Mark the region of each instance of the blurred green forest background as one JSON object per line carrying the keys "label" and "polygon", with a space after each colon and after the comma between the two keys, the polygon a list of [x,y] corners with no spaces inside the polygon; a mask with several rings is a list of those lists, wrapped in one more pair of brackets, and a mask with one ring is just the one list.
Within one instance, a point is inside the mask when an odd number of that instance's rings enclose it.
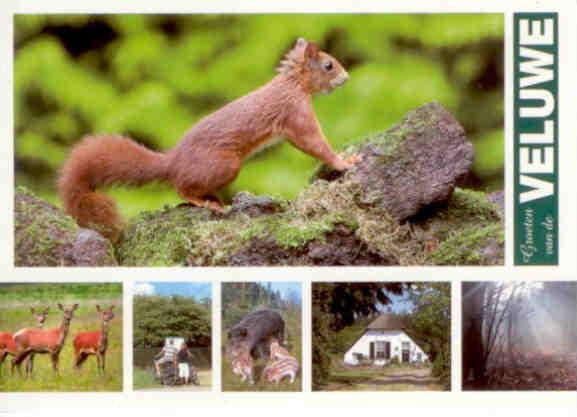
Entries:
{"label": "blurred green forest background", "polygon": [[[71,146],[87,133],[117,133],[127,135],[153,149],[166,150],[175,145],[187,129],[202,117],[268,81],[280,59],[299,36],[315,41],[344,64],[352,76],[347,84],[331,94],[315,98],[315,108],[326,135],[337,150],[370,133],[388,128],[410,110],[431,101],[438,101],[451,111],[465,128],[476,149],[474,168],[465,185],[476,189],[491,190],[503,188],[503,16],[498,14],[456,15],[333,15],[20,15],[15,17],[15,61],[14,66],[16,183],[27,187],[52,202],[58,204],[55,188],[57,174]],[[258,156],[245,165],[238,179],[223,192],[225,199],[241,190],[287,198],[294,197],[305,185],[317,162],[285,143]],[[180,202],[175,192],[167,186],[154,184],[138,189],[116,189],[112,191],[124,216],[132,216],[140,211]]]}

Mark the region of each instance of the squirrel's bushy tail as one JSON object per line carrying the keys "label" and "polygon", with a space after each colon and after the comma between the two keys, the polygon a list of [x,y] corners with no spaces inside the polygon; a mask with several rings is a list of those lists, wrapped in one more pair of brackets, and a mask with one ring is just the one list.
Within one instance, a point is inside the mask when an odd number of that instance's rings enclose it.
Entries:
{"label": "squirrel's bushy tail", "polygon": [[59,194],[64,206],[65,212],[75,218],[80,226],[97,230],[105,236],[114,240],[118,237],[121,226],[121,219],[117,211],[114,200],[103,194],[95,191],[96,187],[116,184],[131,185],[138,185],[157,180],[165,180],[167,175],[166,155],[154,152],[125,137],[104,135],[106,136],[91,136],[84,138],[81,142],[74,146],[67,160],[62,169],[58,183]]}

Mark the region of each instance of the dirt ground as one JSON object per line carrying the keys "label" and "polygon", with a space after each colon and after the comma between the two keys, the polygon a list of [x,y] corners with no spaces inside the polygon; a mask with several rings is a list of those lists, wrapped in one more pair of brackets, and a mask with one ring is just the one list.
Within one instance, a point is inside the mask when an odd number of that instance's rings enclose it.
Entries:
{"label": "dirt ground", "polygon": [[443,390],[443,387],[439,380],[431,375],[431,369],[427,367],[416,368],[407,366],[399,366],[390,368],[374,367],[343,367],[333,371],[328,384],[322,389],[328,391],[418,391]]}
{"label": "dirt ground", "polygon": [[146,388],[138,389],[138,391],[160,392],[167,391],[176,392],[181,391],[185,392],[204,391],[211,391],[211,386],[212,370],[198,370],[198,376],[200,381],[200,385],[188,385],[166,386],[159,385],[153,388]]}
{"label": "dirt ground", "polygon": [[538,352],[522,354],[517,354],[514,363],[508,362],[493,364],[488,367],[486,381],[479,382],[471,381],[465,382],[463,388],[467,390],[497,390],[501,391],[514,390],[518,391],[539,390],[562,391],[573,391],[577,385],[577,354],[546,354]]}

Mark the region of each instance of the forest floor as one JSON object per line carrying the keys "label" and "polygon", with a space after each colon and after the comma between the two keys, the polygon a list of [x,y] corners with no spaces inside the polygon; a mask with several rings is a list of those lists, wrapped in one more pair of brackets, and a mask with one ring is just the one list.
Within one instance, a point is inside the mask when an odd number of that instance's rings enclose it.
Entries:
{"label": "forest floor", "polygon": [[542,390],[549,390],[554,391],[567,390],[574,391],[577,385],[577,353],[565,354],[545,354],[538,352],[516,356],[515,364],[508,363],[490,366],[487,372],[488,376],[486,384],[465,383],[463,389],[468,390]]}
{"label": "forest floor", "polygon": [[202,369],[198,370],[199,385],[186,385],[166,386],[159,383],[154,377],[152,370],[148,370],[138,367],[134,367],[133,370],[134,373],[133,378],[133,389],[140,391],[210,391],[212,387],[212,370],[208,369]]}
{"label": "forest floor", "polygon": [[333,369],[329,378],[328,384],[322,387],[322,391],[436,391],[443,390],[443,386],[438,378],[431,376],[431,367],[421,367],[417,368],[410,366],[368,367],[359,367],[347,366],[340,364]]}

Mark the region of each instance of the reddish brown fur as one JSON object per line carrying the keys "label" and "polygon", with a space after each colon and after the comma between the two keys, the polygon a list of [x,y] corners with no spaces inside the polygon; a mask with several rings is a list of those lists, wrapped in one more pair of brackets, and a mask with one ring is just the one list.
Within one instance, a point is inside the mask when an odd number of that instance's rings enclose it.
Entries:
{"label": "reddish brown fur", "polygon": [[93,332],[86,332],[78,334],[74,339],[73,343],[75,351],[77,354],[81,351],[85,350],[96,351],[99,345],[100,341],[100,337],[101,335],[99,331]]}
{"label": "reddish brown fur", "polygon": [[[16,345],[14,341],[14,334],[10,332],[0,332],[0,367],[7,356],[10,355],[15,356],[17,352]],[[47,307],[43,310],[37,311],[33,308],[31,308],[31,313],[34,317],[36,321],[38,328],[42,328],[45,322],[49,310]]]}
{"label": "reddish brown fur", "polygon": [[56,328],[46,330],[25,328],[15,333],[13,339],[16,346],[16,354],[12,361],[12,370],[29,356],[30,358],[29,368],[28,365],[26,371],[27,376],[32,374],[32,359],[34,354],[49,354],[51,359],[54,371],[58,374],[58,367],[59,355],[62,348],[69,329],[70,323],[73,317],[73,313],[78,307],[78,303],[68,308],[64,308],[61,304],[58,304],[59,309],[63,312],[62,322],[60,326]]}
{"label": "reddish brown fur", "polygon": [[230,103],[203,119],[187,132],[179,144],[166,154],[152,152],[126,138],[108,136],[87,138],[73,148],[71,155],[63,168],[58,187],[66,212],[76,218],[81,226],[95,228],[109,237],[115,238],[120,228],[120,221],[113,200],[94,191],[97,187],[120,183],[134,185],[155,180],[168,181],[176,188],[181,197],[194,205],[208,207],[219,212],[222,207],[211,198],[220,189],[234,180],[245,160],[277,136],[286,137],[296,147],[338,170],[343,170],[351,166],[357,159],[344,160],[332,150],[319,125],[312,104],[312,94],[331,91],[347,79],[348,75],[336,59],[321,51],[316,44],[299,39],[280,66],[278,75],[262,87]]}
{"label": "reddish brown fur", "polygon": [[74,367],[78,370],[86,359],[91,355],[96,355],[97,359],[98,368],[101,373],[104,373],[105,365],[105,357],[108,344],[108,322],[114,318],[113,306],[106,310],[102,310],[98,304],[96,307],[101,325],[101,330],[92,332],[82,332],[77,334],[73,340],[74,352]]}
{"label": "reddish brown fur", "polygon": [[1,333],[0,334],[0,354],[3,354],[5,352],[8,354],[14,355],[14,354],[16,350],[16,346],[13,340],[13,333],[7,332],[3,332]]}

